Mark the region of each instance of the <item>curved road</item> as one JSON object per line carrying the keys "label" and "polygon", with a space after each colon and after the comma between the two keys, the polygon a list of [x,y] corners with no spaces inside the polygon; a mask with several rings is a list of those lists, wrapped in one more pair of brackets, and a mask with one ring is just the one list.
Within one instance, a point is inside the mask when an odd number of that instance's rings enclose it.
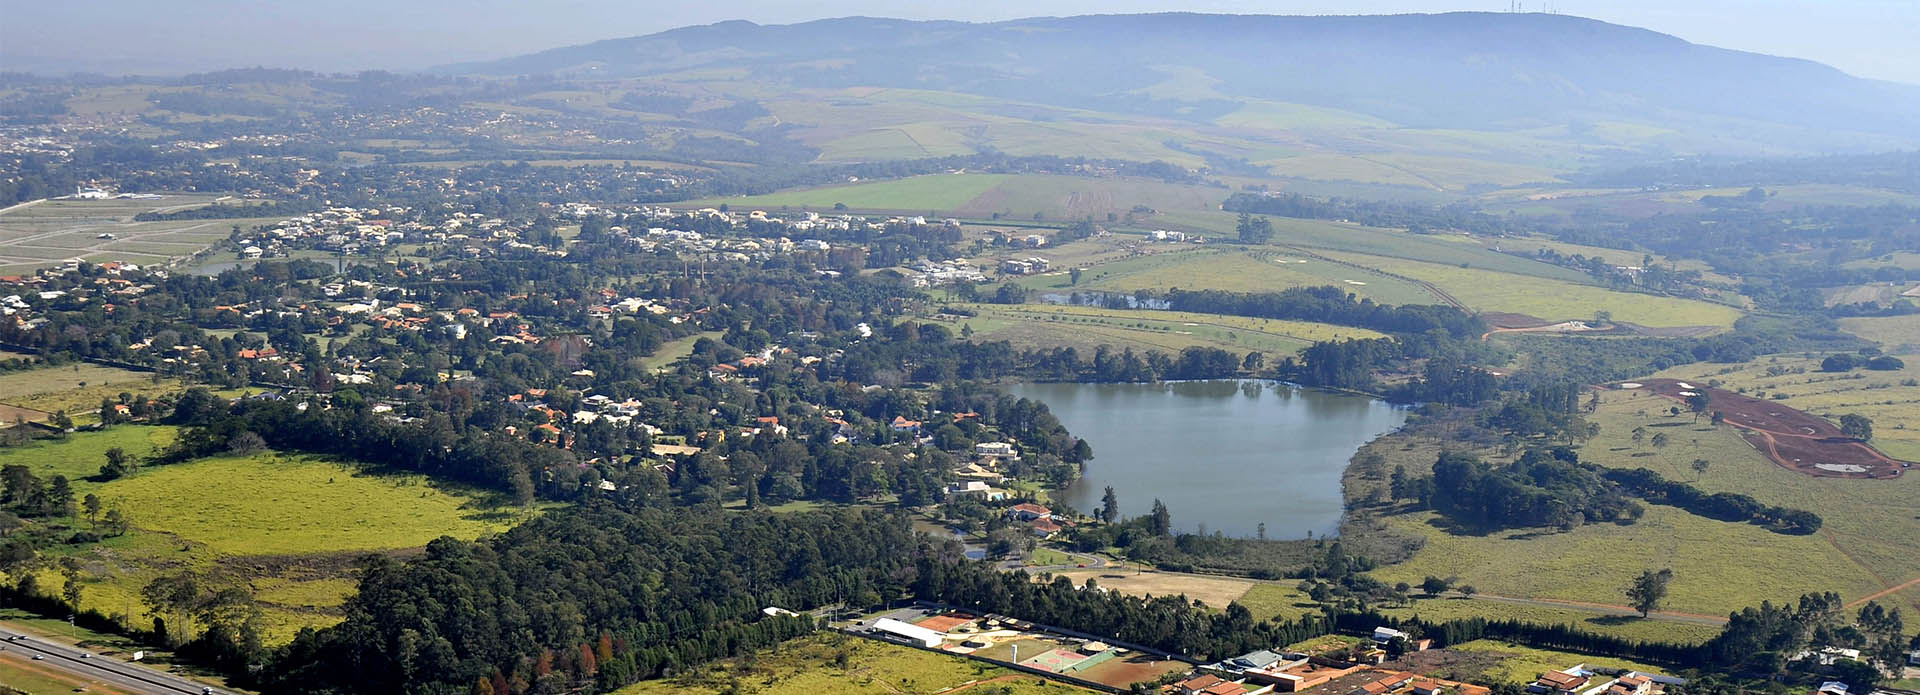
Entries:
{"label": "curved road", "polygon": [[[206,685],[186,678],[111,657],[95,655],[77,647],[48,640],[40,636],[23,634],[9,624],[0,633],[0,659],[20,661],[68,673],[81,678],[105,682],[126,691],[143,695],[201,695],[206,692],[222,692],[216,689],[209,691]],[[44,657],[36,661],[35,655]]]}

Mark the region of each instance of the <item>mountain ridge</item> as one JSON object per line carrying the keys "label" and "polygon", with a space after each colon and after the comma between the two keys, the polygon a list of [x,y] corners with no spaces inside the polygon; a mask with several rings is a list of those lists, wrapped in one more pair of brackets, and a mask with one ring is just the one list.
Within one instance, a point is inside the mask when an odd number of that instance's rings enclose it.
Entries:
{"label": "mountain ridge", "polygon": [[[1617,117],[1695,117],[1874,133],[1910,139],[1920,128],[1920,86],[1857,78],[1818,62],[1699,45],[1659,32],[1565,15],[1465,12],[1440,14],[1304,16],[1173,13],[1039,17],[984,23],[849,17],[780,25],[735,20],[552,49],[507,59],[443,66],[437,71],[464,74],[545,74],[606,77],[665,77],[691,70],[727,69],[789,87],[887,87],[929,89],[1122,112],[1174,108],[1152,102],[1206,103],[1266,99],[1343,109],[1418,127],[1532,126]],[[1208,98],[1158,98],[1153,90],[1177,73],[1213,79]]]}

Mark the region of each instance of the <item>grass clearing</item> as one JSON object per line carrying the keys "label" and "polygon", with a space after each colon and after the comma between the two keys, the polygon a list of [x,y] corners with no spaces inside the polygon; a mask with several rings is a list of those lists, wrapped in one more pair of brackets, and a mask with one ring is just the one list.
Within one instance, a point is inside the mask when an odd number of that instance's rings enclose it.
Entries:
{"label": "grass clearing", "polygon": [[815,695],[822,693],[853,695],[897,695],[901,693],[935,693],[970,683],[991,680],[996,690],[979,690],[1014,695],[1045,695],[1093,692],[959,657],[834,633],[823,633],[793,640],[755,654],[697,667],[670,678],[641,682],[616,691],[620,695],[664,695],[673,693],[729,691],[735,682],[760,695]]}
{"label": "grass clearing", "polygon": [[[352,592],[355,558],[365,552],[400,552],[446,534],[467,539],[506,529],[524,517],[523,509],[497,506],[495,499],[465,490],[431,485],[423,476],[368,474],[357,466],[313,457],[266,453],[242,457],[223,457],[142,469],[132,477],[103,483],[87,479],[98,471],[107,448],[120,447],[138,458],[167,445],[177,431],[170,427],[123,425],[100,432],[80,432],[64,440],[0,450],[0,463],[28,465],[37,476],[68,475],[78,495],[98,494],[105,508],[122,510],[134,527],[130,533],[91,544],[54,547],[48,553],[79,558],[85,573],[82,606],[128,617],[136,625],[149,620],[138,592],[153,578],[186,569],[210,574],[216,581],[251,587],[262,608],[268,642],[289,640],[300,627],[337,623],[341,602]],[[91,523],[83,518],[46,520],[56,526],[84,529]],[[48,568],[40,573],[41,586],[59,586],[58,573]]]}
{"label": "grass clearing", "polygon": [[711,338],[717,340],[725,333],[720,331],[708,331],[679,338],[663,344],[651,355],[640,358],[642,368],[648,371],[659,371],[689,356],[695,343],[702,338]]}
{"label": "grass clearing", "polygon": [[1305,615],[1319,613],[1319,607],[1306,594],[1291,586],[1273,583],[1259,583],[1251,587],[1237,601],[1248,609],[1257,620],[1276,618],[1283,620],[1292,620]]}

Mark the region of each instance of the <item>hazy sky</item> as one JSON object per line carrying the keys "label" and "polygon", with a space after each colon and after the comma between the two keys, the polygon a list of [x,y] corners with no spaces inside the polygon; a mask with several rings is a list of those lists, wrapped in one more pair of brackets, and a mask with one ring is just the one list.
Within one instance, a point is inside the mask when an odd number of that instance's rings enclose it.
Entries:
{"label": "hazy sky", "polygon": [[[1504,0],[1043,0],[491,0],[0,0],[0,69],[169,73],[256,65],[336,71],[376,68],[406,70],[453,62],[510,56],[555,47],[731,19],[781,23],[850,15],[981,21],[1031,16],[1162,11],[1287,14],[1373,14],[1508,9]],[[1530,11],[1546,9],[1669,33],[1697,43],[1819,61],[1859,76],[1920,84],[1920,0],[1528,0],[1522,7]]]}

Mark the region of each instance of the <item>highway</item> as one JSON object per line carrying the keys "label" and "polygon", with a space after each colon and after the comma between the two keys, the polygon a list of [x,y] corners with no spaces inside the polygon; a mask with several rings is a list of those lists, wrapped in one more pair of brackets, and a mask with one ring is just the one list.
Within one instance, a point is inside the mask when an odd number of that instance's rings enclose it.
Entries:
{"label": "highway", "polygon": [[[100,655],[84,656],[88,652],[79,648],[48,640],[36,635],[24,635],[8,627],[0,632],[0,659],[16,660],[72,674],[79,677],[101,681],[128,692],[144,695],[201,695],[207,692],[224,692],[216,689],[208,691],[206,685],[178,676],[119,659]],[[42,660],[34,661],[36,655],[44,656]]]}

